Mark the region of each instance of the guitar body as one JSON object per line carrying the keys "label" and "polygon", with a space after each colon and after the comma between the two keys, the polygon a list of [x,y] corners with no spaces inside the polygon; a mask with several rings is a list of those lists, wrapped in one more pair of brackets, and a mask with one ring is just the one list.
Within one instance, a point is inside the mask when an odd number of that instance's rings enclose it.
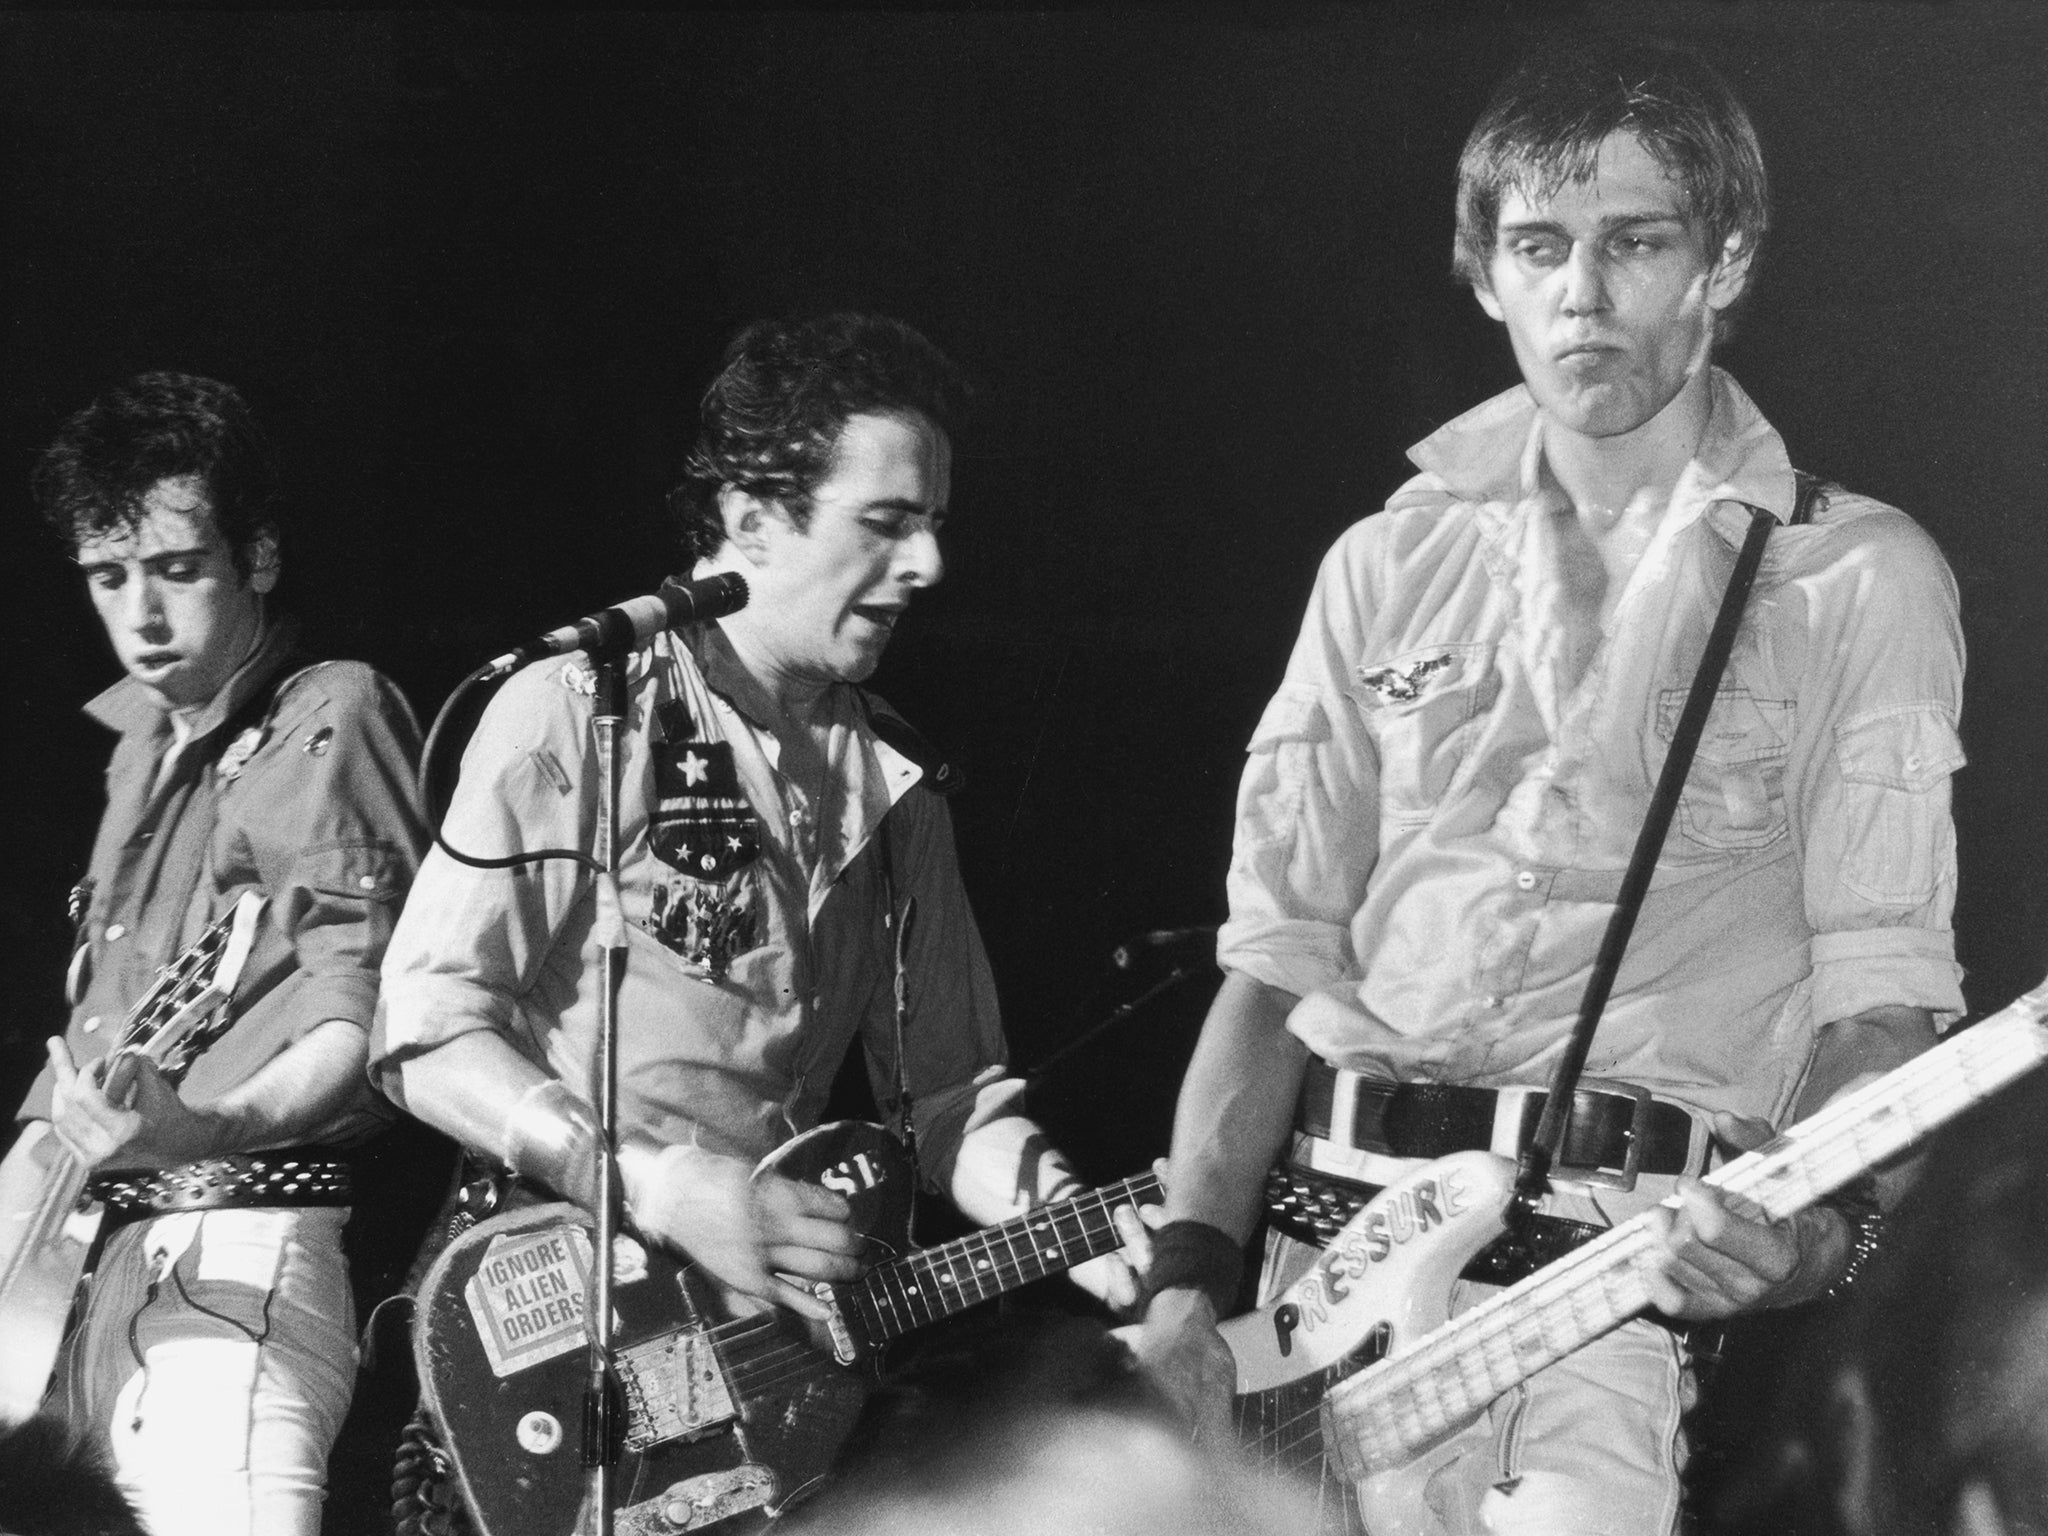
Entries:
{"label": "guitar body", "polygon": [[1383,1190],[1354,1215],[1309,1271],[1267,1306],[1224,1322],[1219,1329],[1236,1362],[1238,1394],[1255,1394],[1280,1388],[1347,1363],[1361,1347],[1379,1340],[1374,1359],[1394,1355],[1447,1320],[1450,1284],[1485,1246],[1501,1235],[1516,1172],[1510,1162],[1488,1152],[1456,1152],[1429,1164]]}
{"label": "guitar body", "polygon": [[[1268,1470],[1316,1481],[1326,1529],[1359,1529],[1351,1486],[1334,1468],[1324,1446],[1323,1396],[1338,1382],[1400,1352],[1447,1321],[1451,1287],[1464,1267],[1502,1233],[1516,1173],[1511,1162],[1489,1153],[1473,1151],[1448,1155],[1384,1189],[1351,1219],[1310,1270],[1267,1306],[1224,1322],[1219,1329],[1237,1364],[1237,1420],[1240,1437]],[[1403,1530],[1380,1525],[1370,1536],[1403,1536]]]}
{"label": "guitar body", "polygon": [[[625,1409],[625,1447],[615,1467],[615,1530],[622,1536],[692,1531],[729,1521],[735,1533],[766,1520],[825,1476],[868,1396],[868,1378],[839,1364],[794,1315],[779,1309],[736,1318],[692,1267],[623,1235],[615,1246],[614,1342]],[[484,1536],[568,1536],[580,1527],[585,1484],[581,1438],[588,1355],[582,1315],[590,1262],[591,1223],[576,1206],[552,1204],[509,1212],[475,1226],[445,1248],[422,1285],[414,1345],[420,1380],[452,1458],[469,1511]],[[908,1246],[912,1171],[898,1144],[877,1126],[841,1121],[806,1133],[779,1149],[763,1167],[840,1191],[854,1205],[854,1225],[884,1257]]]}
{"label": "guitar body", "polygon": [[34,1138],[0,1187],[0,1427],[19,1423],[35,1413],[49,1385],[102,1213],[97,1205],[78,1209],[86,1177],[74,1159],[62,1155],[46,1123],[25,1126],[22,1138]]}
{"label": "guitar body", "polygon": [[[46,1121],[29,1124],[0,1175],[0,1429],[19,1422],[35,1413],[49,1386],[87,1259],[101,1223],[102,1207],[82,1201],[89,1171],[57,1142]],[[267,898],[250,891],[166,967],[122,1023],[106,1061],[125,1055],[148,1057],[171,1086],[180,1082],[195,1060],[229,1029],[232,994],[252,947]]]}
{"label": "guitar body", "polygon": [[[899,1336],[1121,1247],[1114,1211],[1162,1197],[1151,1173],[1056,1202],[929,1249],[908,1249],[913,1173],[897,1142],[877,1126],[839,1121],[799,1136],[765,1159],[760,1170],[815,1183],[846,1196],[870,1266],[857,1281],[813,1288],[832,1316],[819,1333],[781,1308],[738,1315],[690,1268],[622,1236],[616,1251],[614,1357],[622,1396],[623,1452],[615,1464],[615,1529],[623,1536],[660,1536],[718,1526],[729,1536],[777,1514],[828,1474],[868,1395],[869,1377],[857,1369]],[[442,1253],[421,1288],[414,1346],[419,1375],[472,1515],[485,1536],[568,1536],[585,1522],[581,1421],[589,1354],[581,1316],[588,1280],[591,1224],[575,1206],[551,1205],[494,1217],[457,1238]]]}

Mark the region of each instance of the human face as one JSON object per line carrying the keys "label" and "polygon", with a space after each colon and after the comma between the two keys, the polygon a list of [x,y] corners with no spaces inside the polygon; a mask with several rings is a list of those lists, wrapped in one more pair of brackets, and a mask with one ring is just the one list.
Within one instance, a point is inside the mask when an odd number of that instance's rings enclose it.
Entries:
{"label": "human face", "polygon": [[1606,438],[1628,433],[1659,415],[1689,384],[1703,390],[1715,316],[1741,295],[1749,260],[1735,235],[1720,252],[1707,252],[1689,220],[1683,191],[1633,134],[1615,133],[1601,143],[1593,176],[1535,202],[1516,189],[1504,196],[1486,286],[1476,292],[1483,309],[1505,324],[1523,377],[1540,408],[1557,424],[1587,437]]}
{"label": "human face", "polygon": [[752,564],[753,601],[739,615],[772,687],[795,696],[837,682],[860,682],[874,673],[899,618],[916,592],[939,581],[944,570],[937,539],[950,497],[950,449],[944,434],[919,414],[854,414],[841,429],[830,471],[813,492],[809,518],[801,528],[776,501],[756,502],[741,544]]}
{"label": "human face", "polygon": [[121,665],[164,709],[189,709],[210,701],[252,649],[262,626],[261,596],[276,580],[275,546],[259,540],[253,571],[245,578],[218,529],[205,487],[195,475],[161,479],[144,495],[135,524],[81,541],[76,552],[92,599]]}

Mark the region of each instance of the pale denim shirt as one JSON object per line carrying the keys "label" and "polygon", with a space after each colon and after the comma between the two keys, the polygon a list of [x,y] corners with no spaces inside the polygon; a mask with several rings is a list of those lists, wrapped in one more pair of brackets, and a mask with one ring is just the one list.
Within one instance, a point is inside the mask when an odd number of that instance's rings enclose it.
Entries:
{"label": "pale denim shirt", "polygon": [[[1555,560],[1538,414],[1518,387],[1459,417],[1411,452],[1423,473],[1341,537],[1323,563],[1285,679],[1256,729],[1243,779],[1219,959],[1225,967],[1304,998],[1288,1027],[1325,1060],[1386,1080],[1541,1086],[1570,1028],[1669,741],[1748,520],[1745,503],[1789,517],[1795,484],[1783,442],[1730,377],[1715,370],[1710,427],[1578,684],[1558,675]],[[1811,526],[1774,528],[1742,629],[1585,1072],[1691,1106],[1783,1120],[1801,1082],[1818,1026],[1882,1004],[1916,1005],[1951,1023],[1963,1009],[1950,922],[1956,880],[1949,777],[1964,761],[1957,735],[1963,657],[1954,581],[1933,542],[1900,511],[1837,490]],[[1371,1045],[1359,1011],[1399,1037]]]}
{"label": "pale denim shirt", "polygon": [[[947,807],[920,783],[923,770],[874,735],[857,689],[833,688],[826,798],[816,804],[778,767],[779,741],[747,711],[760,696],[713,625],[684,640],[664,633],[634,655],[629,673],[630,719],[621,734],[621,898],[630,947],[621,995],[620,1101],[624,1122],[664,1141],[754,1160],[816,1121],[855,1033],[864,1039],[879,1101],[893,1105],[895,1048],[891,941],[885,929],[874,839],[887,816],[898,906],[916,903],[908,929],[909,1020],[904,1041],[924,1176],[943,1189],[964,1131],[1020,1107],[1021,1084],[1009,1077],[991,973],[959,876]],[[515,873],[466,867],[431,850],[386,958],[373,1071],[468,1031],[491,1029],[586,1098],[592,1091],[599,994],[595,882],[583,868],[558,860]],[[486,712],[469,747],[444,831],[457,848],[485,856],[557,846],[589,850],[597,803],[589,669],[573,658],[535,664],[514,677]],[[660,939],[661,917],[689,884],[650,844],[650,805],[656,793],[655,738],[662,720],[699,743],[730,743],[739,782],[761,825],[761,856],[738,874],[755,916],[752,934],[721,976]]]}

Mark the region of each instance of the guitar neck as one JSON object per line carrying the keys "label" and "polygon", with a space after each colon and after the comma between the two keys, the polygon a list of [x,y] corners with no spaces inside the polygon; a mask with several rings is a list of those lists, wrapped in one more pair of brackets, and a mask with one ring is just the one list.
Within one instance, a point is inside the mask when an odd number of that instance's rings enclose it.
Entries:
{"label": "guitar neck", "polygon": [[[1333,1412],[1359,1439],[1366,1461],[1379,1467],[1401,1461],[1530,1376],[1648,1308],[1645,1268],[1657,1243],[1654,1212],[1645,1212],[1461,1315],[1401,1355],[1343,1383],[1330,1397]],[[2047,987],[1837,1102],[1706,1177],[1705,1182],[1759,1205],[1774,1221],[1790,1216],[1915,1143],[1934,1129],[2048,1059]]]}
{"label": "guitar neck", "polygon": [[875,1347],[1023,1285],[1061,1272],[1122,1246],[1111,1216],[1118,1206],[1157,1202],[1162,1192],[1156,1176],[1146,1174],[1057,1203],[1039,1207],[1009,1221],[932,1248],[919,1250],[876,1266],[856,1284],[842,1288],[839,1298],[843,1315]]}

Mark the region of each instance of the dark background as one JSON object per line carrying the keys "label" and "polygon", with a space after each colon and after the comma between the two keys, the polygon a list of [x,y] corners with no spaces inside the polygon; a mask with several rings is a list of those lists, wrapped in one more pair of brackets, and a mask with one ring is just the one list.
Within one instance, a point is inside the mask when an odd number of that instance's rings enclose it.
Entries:
{"label": "dark background", "polygon": [[[1936,536],[1960,577],[1971,656],[1957,935],[1974,1007],[1998,1006],[2044,969],[2041,624],[2048,546],[2033,527],[2047,462],[2048,14],[2030,5],[1275,6],[1181,12],[627,13],[10,13],[0,17],[0,578],[7,586],[6,884],[0,926],[17,982],[0,1030],[11,1082],[58,1024],[64,893],[86,858],[107,742],[75,712],[116,670],[59,546],[32,522],[26,471],[61,419],[119,376],[159,366],[218,375],[248,391],[289,453],[301,519],[286,535],[288,586],[321,648],[379,664],[429,713],[469,666],[529,632],[645,590],[680,562],[660,509],[726,337],[757,315],[859,306],[904,316],[952,352],[981,383],[977,420],[960,439],[946,583],[902,624],[877,686],[967,765],[973,783],[954,803],[964,861],[1025,1064],[1166,972],[1161,953],[1117,973],[1108,956],[1135,932],[1217,921],[1240,750],[1283,663],[1318,556],[1404,477],[1406,444],[1515,378],[1504,343],[1448,272],[1455,155],[1493,80],[1525,39],[1560,25],[1629,25],[1695,45],[1752,106],[1775,178],[1777,224],[1729,364],[1790,441],[1795,461],[1911,510]],[[1120,1175],[1164,1148],[1172,1094],[1212,972],[1133,1015],[1045,1082],[1039,1110],[1094,1176]]]}

